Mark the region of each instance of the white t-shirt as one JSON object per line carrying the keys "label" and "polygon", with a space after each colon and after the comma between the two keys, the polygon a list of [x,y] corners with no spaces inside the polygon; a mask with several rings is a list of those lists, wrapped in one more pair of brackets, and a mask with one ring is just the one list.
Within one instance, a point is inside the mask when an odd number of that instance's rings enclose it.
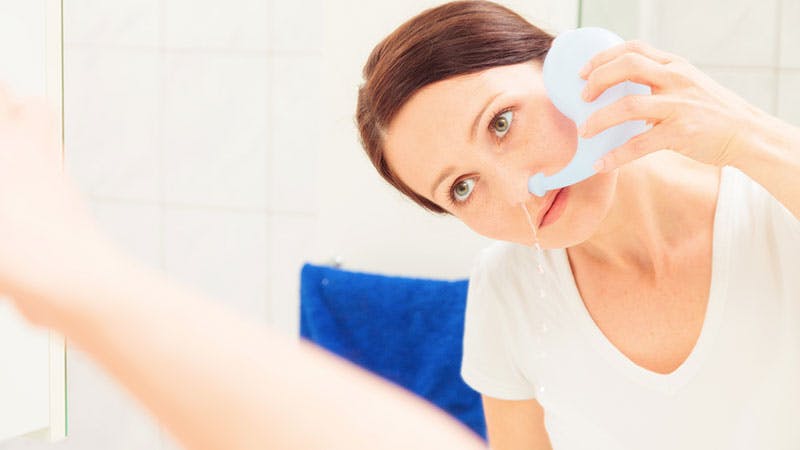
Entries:
{"label": "white t-shirt", "polygon": [[[471,276],[465,318],[464,344],[461,374],[466,383],[482,394],[501,399],[536,399],[545,410],[545,424],[554,450],[759,449],[800,449],[800,222],[763,187],[734,167],[726,166],[722,171],[713,229],[712,272],[710,294],[700,337],[687,360],[671,374],[660,374],[638,366],[611,344],[589,315],[576,287],[565,249],[545,250],[544,275],[537,272],[535,249],[501,241],[482,251]],[[539,288],[545,288],[545,297],[540,299]]]}

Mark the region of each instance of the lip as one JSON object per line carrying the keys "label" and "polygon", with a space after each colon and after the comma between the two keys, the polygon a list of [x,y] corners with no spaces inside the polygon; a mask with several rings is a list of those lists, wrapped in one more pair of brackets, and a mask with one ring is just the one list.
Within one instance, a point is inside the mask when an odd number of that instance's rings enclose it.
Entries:
{"label": "lip", "polygon": [[554,190],[547,202],[540,210],[539,215],[537,219],[537,228],[541,228],[542,222],[545,216],[552,206],[556,197],[562,190],[567,188],[562,188],[555,191]]}

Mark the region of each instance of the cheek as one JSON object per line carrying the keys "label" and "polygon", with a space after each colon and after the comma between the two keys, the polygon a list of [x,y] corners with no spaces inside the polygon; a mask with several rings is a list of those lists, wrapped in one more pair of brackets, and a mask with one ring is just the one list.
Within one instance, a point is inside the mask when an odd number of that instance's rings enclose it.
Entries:
{"label": "cheek", "polygon": [[492,202],[465,214],[459,215],[458,219],[475,232],[487,238],[526,244],[532,240],[532,233],[521,207],[514,207],[504,202]]}

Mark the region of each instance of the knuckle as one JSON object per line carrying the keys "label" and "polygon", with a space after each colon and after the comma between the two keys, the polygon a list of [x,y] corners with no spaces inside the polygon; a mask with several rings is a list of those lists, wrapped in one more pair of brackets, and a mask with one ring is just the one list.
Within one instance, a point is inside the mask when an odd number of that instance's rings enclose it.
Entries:
{"label": "knuckle", "polygon": [[692,84],[689,76],[684,70],[681,66],[672,66],[667,71],[670,82],[676,85],[683,87],[688,86]]}
{"label": "knuckle", "polygon": [[644,152],[646,143],[645,139],[640,135],[634,137],[630,140],[630,144],[629,148],[633,153],[638,154]]}
{"label": "knuckle", "polygon": [[637,65],[639,62],[639,55],[636,53],[626,53],[621,57],[621,61],[627,66],[629,67]]}
{"label": "knuckle", "polygon": [[621,104],[621,108],[623,113],[629,114],[635,114],[640,110],[642,105],[641,100],[638,96],[628,95],[622,99]]}

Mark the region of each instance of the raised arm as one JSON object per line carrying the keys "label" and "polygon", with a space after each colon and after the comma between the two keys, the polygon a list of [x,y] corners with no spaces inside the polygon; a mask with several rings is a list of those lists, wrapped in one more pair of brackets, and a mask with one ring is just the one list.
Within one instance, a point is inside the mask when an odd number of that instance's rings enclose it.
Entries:
{"label": "raised arm", "polygon": [[745,126],[740,132],[740,145],[732,164],[741,170],[765,188],[793,214],[800,221],[800,129],[792,126],[771,116],[764,115],[761,119]]}
{"label": "raised arm", "polygon": [[670,149],[703,163],[718,166],[730,165],[738,168],[764,187],[800,221],[800,129],[778,119],[753,106],[731,91],[720,85],[680,56],[657,49],[642,41],[628,41],[596,54],[579,74],[586,80],[584,101],[593,101],[608,88],[626,80],[649,85],[653,95],[630,95],[596,111],[578,128],[581,137],[590,138],[610,127],[628,120],[644,120],[653,125],[651,129],[634,137],[601,158],[595,169],[602,172],[609,171],[652,152]]}

